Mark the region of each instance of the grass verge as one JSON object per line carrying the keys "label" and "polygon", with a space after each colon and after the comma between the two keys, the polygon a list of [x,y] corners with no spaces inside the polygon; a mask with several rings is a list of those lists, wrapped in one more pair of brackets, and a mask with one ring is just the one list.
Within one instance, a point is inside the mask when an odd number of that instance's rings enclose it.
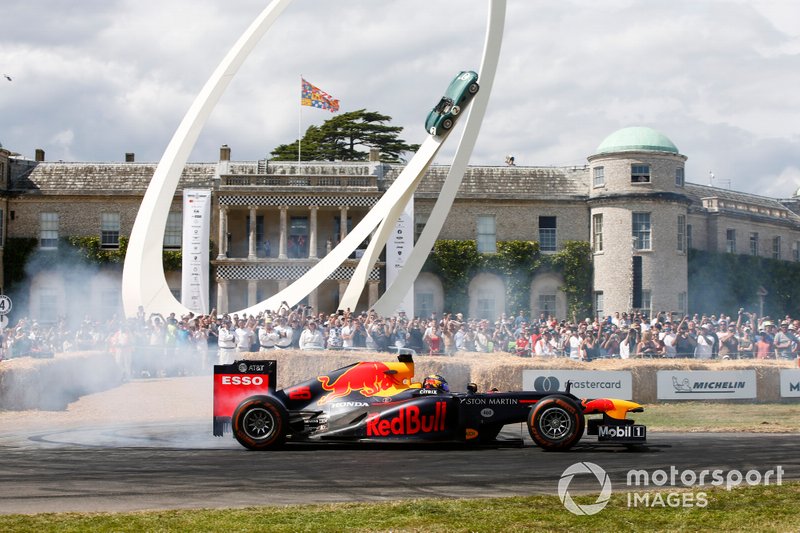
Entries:
{"label": "grass verge", "polygon": [[[576,516],[567,511],[556,496],[538,496],[465,500],[408,500],[389,503],[359,503],[248,508],[228,510],[189,510],[104,514],[53,514],[0,516],[0,531],[73,532],[211,531],[263,532],[332,531],[608,531],[788,531],[800,531],[800,515],[795,507],[800,498],[800,483],[788,483],[781,486],[759,486],[738,488],[728,491],[722,489],[704,490],[707,505],[703,507],[661,506],[629,506],[628,493],[614,494],[603,511],[593,516]],[[595,503],[596,496],[586,495],[574,499],[580,504]],[[679,492],[691,496],[690,500],[698,503],[700,490]],[[667,493],[662,491],[660,501],[668,502]],[[683,501],[683,496],[672,500]]]}
{"label": "grass verge", "polygon": [[759,432],[800,432],[800,403],[785,403],[760,404],[705,402],[671,402],[645,405],[645,412],[630,416],[637,422],[648,426],[648,431],[678,431],[729,432],[736,431]]}

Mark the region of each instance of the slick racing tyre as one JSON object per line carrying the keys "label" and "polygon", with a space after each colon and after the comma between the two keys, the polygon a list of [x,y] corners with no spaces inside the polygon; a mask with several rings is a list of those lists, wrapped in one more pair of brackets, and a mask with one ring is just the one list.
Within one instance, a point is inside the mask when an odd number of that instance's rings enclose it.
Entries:
{"label": "slick racing tyre", "polygon": [[251,450],[262,450],[273,449],[280,446],[285,442],[288,418],[285,408],[276,400],[268,396],[254,396],[243,401],[235,410],[232,419],[232,425],[233,433],[237,441],[245,447]]}
{"label": "slick racing tyre", "polygon": [[585,428],[585,419],[582,409],[571,398],[561,395],[550,395],[537,402],[535,406],[530,412],[528,418],[528,427],[531,437],[536,444],[547,451],[566,451],[576,444],[582,436]]}

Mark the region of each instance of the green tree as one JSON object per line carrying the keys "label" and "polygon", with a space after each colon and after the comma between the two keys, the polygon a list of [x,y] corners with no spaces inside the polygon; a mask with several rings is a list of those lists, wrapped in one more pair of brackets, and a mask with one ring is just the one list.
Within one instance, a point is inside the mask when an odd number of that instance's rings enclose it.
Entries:
{"label": "green tree", "polygon": [[[420,145],[410,145],[398,137],[403,128],[387,124],[392,118],[377,112],[360,110],[340,114],[326,121],[321,126],[310,126],[302,139],[301,159],[305,161],[367,161],[369,156],[369,149],[378,148],[381,153],[381,160],[387,162],[401,162],[403,153],[417,151]],[[280,161],[296,161],[298,154],[298,140],[292,143],[278,146],[271,153],[272,159]]]}

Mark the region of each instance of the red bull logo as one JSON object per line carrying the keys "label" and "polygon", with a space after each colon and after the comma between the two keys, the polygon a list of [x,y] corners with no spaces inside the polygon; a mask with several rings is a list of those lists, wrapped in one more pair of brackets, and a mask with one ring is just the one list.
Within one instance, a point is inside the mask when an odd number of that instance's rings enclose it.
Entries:
{"label": "red bull logo", "polygon": [[601,399],[585,400],[582,401],[584,409],[584,414],[588,414],[601,413],[609,411],[615,408],[613,401],[608,399]]}
{"label": "red bull logo", "polygon": [[317,378],[321,383],[323,389],[330,393],[320,398],[318,403],[323,404],[330,400],[347,396],[352,392],[359,391],[364,397],[369,397],[392,388],[396,385],[395,379],[387,373],[390,369],[386,364],[378,362],[361,362],[346,370],[337,378],[331,382],[329,376],[321,376]]}
{"label": "red bull logo", "polygon": [[410,406],[401,408],[397,414],[389,418],[384,418],[377,412],[366,418],[367,437],[382,437],[412,435],[419,433],[429,433],[445,431],[446,411],[446,402],[435,402],[434,414],[422,415],[419,406]]}

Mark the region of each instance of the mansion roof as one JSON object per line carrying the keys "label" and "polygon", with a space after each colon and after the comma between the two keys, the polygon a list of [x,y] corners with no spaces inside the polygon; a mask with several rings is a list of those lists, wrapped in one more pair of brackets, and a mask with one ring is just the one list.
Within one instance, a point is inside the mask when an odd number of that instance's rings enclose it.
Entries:
{"label": "mansion roof", "polygon": [[[249,177],[249,181],[238,181],[237,186],[251,187],[252,192],[267,190],[273,193],[286,186],[286,192],[297,192],[298,177],[348,177],[338,191],[358,195],[368,192],[379,193],[387,189],[401,173],[405,166],[379,163],[355,162],[279,162],[273,161],[188,163],[183,171],[178,188],[216,188],[223,190],[238,177]],[[131,163],[41,162],[11,158],[9,192],[26,195],[143,195],[157,167],[157,163]],[[589,167],[469,166],[465,172],[458,194],[460,199],[545,200],[584,201],[588,199],[591,185]],[[692,208],[701,211],[731,213],[800,224],[800,216],[777,199],[686,182],[684,193],[690,200]],[[446,165],[432,165],[421,182],[414,196],[427,199],[437,198],[450,167]],[[251,179],[256,177],[271,178],[264,180]]]}

